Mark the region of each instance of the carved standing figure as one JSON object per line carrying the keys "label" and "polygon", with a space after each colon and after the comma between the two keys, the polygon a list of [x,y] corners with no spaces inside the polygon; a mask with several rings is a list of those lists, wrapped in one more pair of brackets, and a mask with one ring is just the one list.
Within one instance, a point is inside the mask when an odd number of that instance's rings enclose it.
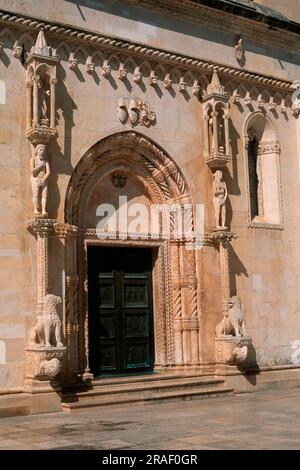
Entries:
{"label": "carved standing figure", "polygon": [[[215,214],[215,222],[217,230],[225,230],[228,228],[225,226],[226,218],[226,202],[228,194],[226,184],[222,179],[222,170],[217,170],[214,175],[213,188],[213,202]],[[220,223],[220,218],[221,220],[221,226]]]}
{"label": "carved standing figure", "polygon": [[34,215],[40,215],[47,216],[46,206],[47,202],[48,182],[48,178],[50,174],[50,168],[49,163],[47,159],[46,149],[46,145],[42,144],[38,144],[35,149],[33,145],[31,146],[32,152],[32,157],[30,161],[31,179],[32,191],[33,195],[33,199]]}
{"label": "carved standing figure", "polygon": [[49,76],[45,75],[38,80],[38,110],[39,124],[49,126],[50,118],[50,91]]}

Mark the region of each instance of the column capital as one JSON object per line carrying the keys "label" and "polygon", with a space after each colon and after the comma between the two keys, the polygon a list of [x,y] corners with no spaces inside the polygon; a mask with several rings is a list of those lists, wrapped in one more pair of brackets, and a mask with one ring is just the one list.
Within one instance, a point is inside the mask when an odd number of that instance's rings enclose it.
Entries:
{"label": "column capital", "polygon": [[31,220],[26,224],[27,231],[28,230],[32,235],[37,236],[46,236],[50,235],[54,233],[55,225],[57,224],[57,220],[56,219],[36,218]]}

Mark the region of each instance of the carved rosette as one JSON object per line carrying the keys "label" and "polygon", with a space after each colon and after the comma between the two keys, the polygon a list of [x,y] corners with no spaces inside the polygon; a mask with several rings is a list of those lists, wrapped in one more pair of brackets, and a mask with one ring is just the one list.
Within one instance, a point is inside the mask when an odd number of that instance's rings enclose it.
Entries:
{"label": "carved rosette", "polygon": [[38,345],[32,346],[26,348],[26,379],[48,380],[52,380],[58,375],[62,368],[63,363],[63,359],[67,349],[66,347],[53,347],[47,348]]}

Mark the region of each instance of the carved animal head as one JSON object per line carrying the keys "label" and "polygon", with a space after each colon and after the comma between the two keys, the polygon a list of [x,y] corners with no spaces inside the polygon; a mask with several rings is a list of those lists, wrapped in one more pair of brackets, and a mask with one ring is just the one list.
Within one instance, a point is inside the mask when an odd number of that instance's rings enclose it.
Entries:
{"label": "carved animal head", "polygon": [[233,296],[229,299],[228,304],[229,302],[229,307],[232,308],[234,306],[240,306],[241,302],[239,297],[237,296]]}
{"label": "carved animal head", "polygon": [[43,301],[44,307],[44,312],[55,309],[57,305],[61,303],[61,298],[52,294],[47,294],[44,298],[44,303]]}

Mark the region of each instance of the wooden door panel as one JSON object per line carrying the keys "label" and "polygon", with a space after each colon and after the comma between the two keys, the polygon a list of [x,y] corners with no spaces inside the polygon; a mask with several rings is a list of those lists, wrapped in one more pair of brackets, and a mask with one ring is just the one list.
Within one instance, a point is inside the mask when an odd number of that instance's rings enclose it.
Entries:
{"label": "wooden door panel", "polygon": [[152,255],[150,249],[137,249],[90,247],[88,251],[89,283],[89,339],[90,363],[92,371],[96,376],[102,373],[124,373],[136,370],[149,370],[153,369],[154,359],[153,324],[152,301]]}

